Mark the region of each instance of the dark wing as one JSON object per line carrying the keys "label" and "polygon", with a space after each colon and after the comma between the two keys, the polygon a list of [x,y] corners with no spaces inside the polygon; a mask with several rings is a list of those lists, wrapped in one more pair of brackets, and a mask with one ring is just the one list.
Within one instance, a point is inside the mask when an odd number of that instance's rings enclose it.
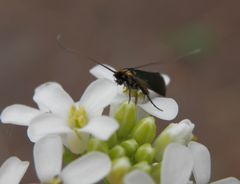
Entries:
{"label": "dark wing", "polygon": [[147,83],[147,87],[157,93],[163,96],[167,95],[166,94],[166,85],[163,78],[160,73],[154,72],[150,72],[139,70],[134,69],[130,68],[129,70],[133,73],[134,73],[135,77],[136,77],[146,82]]}

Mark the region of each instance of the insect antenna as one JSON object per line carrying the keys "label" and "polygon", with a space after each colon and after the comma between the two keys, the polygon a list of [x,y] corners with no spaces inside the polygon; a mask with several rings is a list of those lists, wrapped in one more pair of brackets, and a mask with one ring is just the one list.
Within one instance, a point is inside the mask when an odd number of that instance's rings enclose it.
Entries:
{"label": "insect antenna", "polygon": [[199,54],[201,52],[201,48],[197,48],[197,49],[191,51],[187,53],[176,58],[176,61],[178,61],[187,57],[194,56],[192,55]]}
{"label": "insect antenna", "polygon": [[151,104],[160,111],[164,111],[163,110],[156,106],[153,102],[149,96],[150,95],[146,95]]}
{"label": "insect antenna", "polygon": [[153,62],[141,65],[138,66],[133,68],[133,69],[137,69],[149,66],[153,65],[160,64],[160,60],[159,62]]}
{"label": "insect antenna", "polygon": [[[69,53],[79,56],[83,55],[78,51],[71,48],[65,47],[61,41],[61,34],[58,34],[57,37],[57,43],[60,48]],[[115,73],[117,72],[113,70],[107,66],[101,63],[95,59],[88,56],[86,56],[87,58],[95,63],[100,65],[112,72]]]}
{"label": "insect antenna", "polygon": [[114,73],[115,73],[117,72],[113,70],[107,66],[99,62],[93,58],[87,56],[88,59],[102,66],[110,71]]}
{"label": "insect antenna", "polygon": [[[201,49],[199,48],[197,49],[196,49],[187,53],[176,58],[175,61],[176,62],[187,57],[189,57],[193,55],[197,54],[201,52]],[[158,62],[153,62],[141,65],[138,66],[133,68],[133,69],[137,69],[145,67],[154,65],[161,64],[161,61],[156,61]]]}

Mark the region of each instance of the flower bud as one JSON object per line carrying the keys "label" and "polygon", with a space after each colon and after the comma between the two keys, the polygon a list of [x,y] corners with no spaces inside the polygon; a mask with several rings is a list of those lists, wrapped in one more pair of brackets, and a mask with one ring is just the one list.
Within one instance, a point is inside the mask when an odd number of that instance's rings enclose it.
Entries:
{"label": "flower bud", "polygon": [[138,148],[135,155],[135,160],[138,162],[145,161],[149,163],[153,163],[152,162],[155,156],[155,149],[150,145],[152,144],[144,144]]}
{"label": "flower bud", "polygon": [[155,119],[152,117],[147,117],[138,122],[137,124],[134,128],[132,132],[132,138],[134,138],[138,143],[140,145],[147,143],[151,143],[156,135],[156,128]]}
{"label": "flower bud", "polygon": [[121,184],[123,183],[123,179],[125,175],[125,174],[129,172],[131,167],[131,164],[128,158],[127,157],[123,157],[118,159],[117,159],[113,161],[112,166],[112,168],[108,176],[108,179],[109,183],[114,184]]}
{"label": "flower bud", "polygon": [[137,169],[147,173],[150,173],[151,172],[151,168],[150,164],[146,161],[142,161],[138,163],[133,166],[132,169],[133,170]]}
{"label": "flower bud", "polygon": [[109,155],[111,158],[112,159],[116,159],[122,157],[126,155],[126,153],[125,149],[121,146],[119,145],[114,146],[111,150],[110,149]]}
{"label": "flower bud", "polygon": [[138,142],[137,144],[136,140],[132,139],[128,140],[127,140],[121,143],[121,146],[126,150],[126,154],[131,157],[136,151],[138,147]]}
{"label": "flower bud", "polygon": [[159,163],[154,163],[152,166],[151,175],[153,179],[154,179],[156,183],[160,183],[160,174],[161,164]]}
{"label": "flower bud", "polygon": [[65,148],[64,147],[63,159],[63,163],[67,165],[68,164],[75,160],[77,157],[78,159],[78,155],[75,154],[70,151],[69,149]]}
{"label": "flower bud", "polygon": [[108,153],[109,149],[108,150],[108,145],[103,141],[96,138],[91,138],[88,143],[87,147],[87,151],[89,152],[93,151],[97,151],[105,153]]}
{"label": "flower bud", "polygon": [[115,133],[108,139],[107,143],[109,147],[110,148],[111,148],[116,145],[118,144],[118,138],[116,133]]}
{"label": "flower bud", "polygon": [[125,102],[121,104],[119,108],[115,114],[115,118],[118,122],[120,126],[117,132],[118,137],[121,139],[126,138],[129,134],[134,126],[136,122],[137,117],[136,112],[136,106],[134,103],[130,102],[131,103]]}
{"label": "flower bud", "polygon": [[189,143],[193,137],[192,131],[193,131],[195,125],[190,121],[190,120],[186,119],[178,123],[172,123],[167,126],[156,139],[154,143],[154,146],[156,150],[156,160],[160,162],[162,160],[163,152],[167,145],[173,142],[183,144],[185,145]]}

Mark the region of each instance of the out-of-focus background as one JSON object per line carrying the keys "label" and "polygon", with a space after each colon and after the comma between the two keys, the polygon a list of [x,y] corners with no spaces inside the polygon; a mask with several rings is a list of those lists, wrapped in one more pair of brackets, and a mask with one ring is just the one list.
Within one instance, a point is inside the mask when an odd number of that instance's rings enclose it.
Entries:
{"label": "out-of-focus background", "polygon": [[[87,85],[94,79],[87,71],[95,64],[86,59],[87,55],[95,58],[104,63],[110,64],[116,68],[135,66],[153,61],[161,60],[161,64],[146,68],[146,70],[163,72],[171,75],[172,81],[168,89],[168,95],[176,99],[180,107],[180,112],[174,122],[178,122],[184,118],[190,118],[196,125],[195,133],[200,141],[210,149],[212,157],[212,180],[233,176],[240,177],[240,115],[239,111],[240,97],[240,76],[239,71],[240,49],[240,25],[239,0],[203,0],[199,1],[187,0],[171,0],[151,1],[147,0],[119,1],[102,0],[98,1],[64,0],[0,0],[0,109],[15,103],[19,103],[34,106],[32,98],[34,88],[45,81],[59,81],[69,93],[77,100],[83,92]],[[15,155],[24,160],[32,160],[32,146],[26,135],[26,128],[9,125],[0,125],[0,164],[11,155]],[[57,46],[56,35],[62,33],[62,41],[67,46],[79,50],[83,56],[77,57],[65,52]],[[175,62],[174,58],[180,55],[185,54],[197,48],[202,48],[201,54],[193,58]],[[35,171],[32,163],[22,183],[27,183],[36,181]],[[159,121],[159,128],[165,127],[169,122]]]}

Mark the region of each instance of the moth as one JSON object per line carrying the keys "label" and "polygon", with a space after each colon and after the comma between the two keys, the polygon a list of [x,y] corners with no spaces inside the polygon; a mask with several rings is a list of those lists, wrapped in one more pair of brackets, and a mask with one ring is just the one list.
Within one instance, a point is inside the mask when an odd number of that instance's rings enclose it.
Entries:
{"label": "moth", "polygon": [[[132,68],[124,68],[117,71],[116,71],[105,65],[90,57],[86,57],[90,60],[100,65],[108,70],[112,72],[115,79],[115,82],[119,85],[124,85],[128,92],[129,98],[129,102],[131,101],[132,93],[132,91],[135,91],[134,95],[135,99],[135,103],[137,103],[138,95],[139,90],[143,95],[147,97],[151,104],[156,108],[161,111],[163,111],[163,110],[156,106],[153,102],[150,97],[150,90],[154,91],[156,93],[161,96],[166,96],[166,84],[163,77],[161,73],[156,72],[152,72],[141,70],[139,69],[150,65],[158,64],[161,62],[155,62],[146,64]],[[58,35],[57,38],[58,44],[61,48],[70,53],[77,55],[81,55],[78,51],[74,50],[73,49],[64,47],[60,41],[62,35]],[[180,60],[186,57],[196,54],[200,52],[200,49],[197,49],[190,52],[177,58],[176,57],[176,61]]]}
{"label": "moth", "polygon": [[144,96],[146,96],[153,106],[159,110],[162,111],[162,109],[158,108],[152,101],[150,97],[150,90],[154,91],[156,93],[161,96],[166,96],[166,85],[163,77],[160,73],[156,72],[152,72],[140,70],[138,69],[142,67],[149,65],[154,63],[151,63],[133,68],[124,68],[117,71],[112,70],[112,69],[105,65],[91,58],[88,59],[90,59],[96,63],[97,63],[112,72],[115,79],[115,82],[119,85],[124,85],[128,92],[129,96],[129,101],[131,101],[132,93],[132,91],[135,91],[135,103],[137,103],[138,95],[139,90]]}

